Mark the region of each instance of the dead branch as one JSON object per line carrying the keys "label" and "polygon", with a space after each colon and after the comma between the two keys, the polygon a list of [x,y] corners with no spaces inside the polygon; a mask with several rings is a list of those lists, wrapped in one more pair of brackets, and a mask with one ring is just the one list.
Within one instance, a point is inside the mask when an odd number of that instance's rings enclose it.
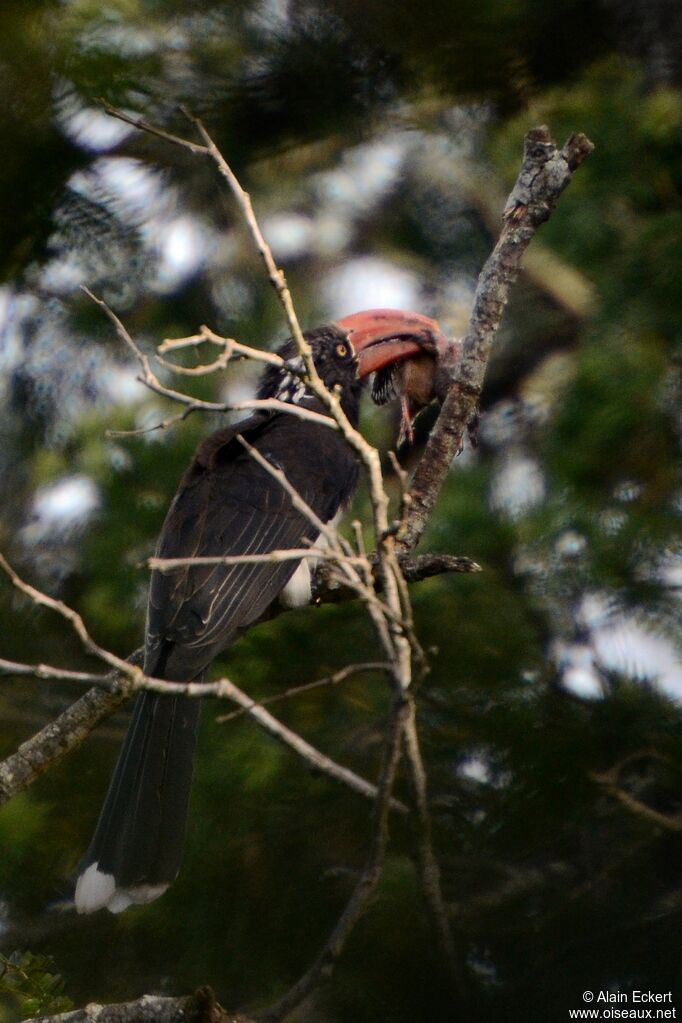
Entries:
{"label": "dead branch", "polygon": [[522,168],[505,206],[501,235],[479,277],[468,331],[464,340],[462,360],[413,478],[411,487],[412,503],[405,531],[397,543],[402,552],[411,551],[418,543],[429,520],[453,459],[461,448],[467,427],[476,414],[488,360],[508,300],[510,288],[519,274],[523,255],[538,229],[551,215],[561,194],[570,182],[573,173],[592,152],[594,145],[582,133],[571,136],[560,151],[552,141],[548,129],[543,126],[532,130],[525,136]]}
{"label": "dead branch", "polygon": [[[201,326],[199,334],[173,339],[165,339],[157,348],[156,361],[165,368],[180,375],[193,376],[202,376],[226,369],[230,361],[235,358],[241,359],[245,358],[270,365],[281,366],[284,361],[278,354],[244,345],[232,338],[226,338],[213,332],[206,326]],[[186,367],[162,358],[166,352],[181,350],[191,347],[195,348],[208,341],[222,349],[221,354],[212,362],[193,367]]]}
{"label": "dead branch", "polygon": [[[390,666],[385,662],[360,662],[360,663],[348,665],[332,674],[316,680],[290,688],[273,696],[263,698],[258,702],[262,706],[269,705],[293,698],[304,693],[320,688],[334,687],[356,674],[375,671],[386,672]],[[219,723],[225,723],[243,715],[249,708],[243,708],[224,715],[217,716],[215,720]]]}
{"label": "dead branch", "polygon": [[402,733],[405,757],[415,813],[413,817],[416,831],[417,857],[418,870],[427,908],[437,937],[453,991],[461,1000],[466,998],[468,982],[464,967],[465,957],[463,949],[457,947],[452,931],[448,913],[442,891],[440,867],[434,853],[432,838],[431,818],[428,804],[427,777],[422,757],[416,722],[416,705],[411,692],[404,720]]}
{"label": "dead branch", "polygon": [[12,661],[0,658],[0,674],[18,677],[28,676],[40,679],[58,681],[70,681],[88,684],[106,688],[112,688],[112,679],[110,675],[81,672],[56,667],[42,663],[36,664],[29,664]]}
{"label": "dead branch", "polygon": [[362,567],[362,559],[352,557],[350,545],[340,535],[334,526],[324,522],[317,516],[300,494],[291,484],[282,470],[272,464],[254,447],[247,442],[241,435],[237,435],[237,439],[257,463],[277,481],[290,497],[294,507],[301,512],[313,527],[317,529],[329,546],[327,561],[333,561],[331,568],[332,577],[337,566],[342,580],[363,601],[379,630],[381,641],[390,660],[392,654],[391,641],[381,623],[385,617],[392,619],[395,624],[403,623],[400,609],[385,603],[380,600],[373,585],[371,571],[367,562],[365,573],[355,567],[359,563]]}
{"label": "dead branch", "polygon": [[[481,571],[481,566],[469,558],[451,555],[436,555],[424,554],[412,557],[399,557],[400,568],[407,582],[414,583],[443,574],[454,573],[475,573]],[[312,599],[315,604],[337,603],[357,598],[355,592],[341,583],[331,578],[328,565],[322,564],[317,566],[312,581]],[[372,566],[375,586],[380,593],[382,586],[375,555],[369,555],[368,560]]]}
{"label": "dead branch", "polygon": [[135,665],[118,657],[112,653],[99,646],[90,635],[80,615],[74,610],[61,601],[53,598],[23,581],[0,553],[0,568],[8,575],[13,586],[32,600],[36,605],[45,607],[56,612],[70,624],[87,652],[93,655],[115,670],[134,681],[139,672],[139,668]]}
{"label": "dead branch", "polygon": [[239,207],[266,268],[269,279],[275,290],[282,305],[291,334],[297,345],[299,352],[303,357],[307,375],[310,379],[322,385],[314,364],[310,347],[304,339],[284,273],[276,264],[271,250],[262,233],[253,209],[250,196],[242,187],[236,176],[204,126],[201,120],[186,112],[188,119],[194,124],[204,141],[206,151],[215,163],[220,173],[226,181]]}
{"label": "dead branch", "polygon": [[[104,675],[70,672],[56,666],[42,665],[28,665],[2,660],[0,670],[5,674],[32,675],[39,678],[89,682],[95,686],[75,701],[57,717],[20,746],[17,751],[0,763],[0,806],[30,786],[47,770],[79,746],[96,727],[116,710],[126,699],[131,691],[131,680],[114,672]],[[478,571],[479,567],[468,559],[439,555],[422,555],[402,563],[406,578],[412,582],[450,571]],[[319,604],[357,598],[356,594],[349,588],[322,576],[326,569],[323,565],[315,574],[313,582],[313,600]],[[142,651],[138,650],[128,658],[129,663],[140,668]],[[276,604],[264,617],[276,617],[288,610]]]}
{"label": "dead branch", "polygon": [[[335,762],[282,723],[227,678],[208,683],[179,683],[145,676],[139,667],[142,651],[137,651],[126,664],[128,671],[97,675],[67,671],[47,665],[32,665],[0,660],[0,671],[7,674],[32,675],[37,677],[96,683],[96,688],[91,689],[52,722],[21,745],[15,753],[0,763],[0,806],[26,788],[54,763],[82,742],[96,725],[110,714],[132,692],[142,689],[192,698],[213,697],[230,700],[269,734],[291,749],[313,768],[367,798],[374,800],[377,796],[377,788],[351,770]],[[45,603],[40,598],[52,599],[24,583],[13,573],[15,583],[37,603]],[[391,800],[392,808],[404,813],[408,810],[399,800]],[[64,616],[75,615],[66,605],[61,605]],[[98,649],[98,656],[105,660],[109,652]]]}
{"label": "dead branch", "polygon": [[31,1018],[31,1023],[256,1023],[251,1017],[228,1012],[218,1004],[210,988],[201,988],[191,996],[178,998],[147,995],[133,1002],[104,1005],[91,1003],[80,1009],[60,1014]]}
{"label": "dead branch", "polygon": [[243,555],[203,556],[180,558],[170,558],[150,557],[147,562],[148,567],[163,572],[169,572],[179,568],[191,566],[254,564],[272,563],[277,564],[292,560],[300,561],[305,559],[337,561],[341,560],[350,565],[358,565],[362,562],[361,558],[350,555],[340,555],[325,548],[313,546],[309,548],[300,548],[278,549],[263,554]]}
{"label": "dead branch", "polygon": [[602,787],[605,792],[620,803],[628,811],[667,831],[676,832],[682,831],[682,813],[666,813],[656,809],[635,796],[625,786],[628,768],[647,759],[669,765],[669,760],[654,749],[643,749],[624,757],[610,768],[601,772],[591,772],[590,776],[593,781]]}
{"label": "dead branch", "polygon": [[102,106],[107,114],[131,126],[162,139],[167,142],[188,150],[196,155],[207,155],[208,151],[206,147],[167,132],[145,121],[144,119],[132,116],[114,107],[105,100],[101,100]]}
{"label": "dead branch", "polygon": [[[133,354],[140,365],[142,373],[137,379],[151,391],[185,406],[185,411],[179,416],[168,420],[169,424],[185,417],[191,412],[201,410],[209,412],[244,411],[262,411],[284,412],[304,420],[314,422],[336,430],[337,424],[330,418],[305,407],[281,401],[277,399],[257,399],[232,403],[211,402],[194,398],[186,394],[164,386],[153,371],[149,358],[138,346],[122,322],[104,300],[97,296],[85,287],[81,287],[85,294],[102,309],[114,326],[119,337]],[[160,423],[152,429],[161,428]],[[145,430],[132,433],[150,431]]]}
{"label": "dead branch", "polygon": [[[523,166],[504,210],[505,221],[499,241],[480,275],[468,332],[464,340],[462,361],[412,481],[409,503],[403,497],[403,513],[396,542],[399,552],[407,553],[417,545],[429,520],[453,458],[461,450],[465,430],[476,414],[490,352],[508,300],[509,290],[520,269],[521,257],[541,223],[548,219],[560,194],[569,182],[572,172],[589,154],[593,147],[584,136],[573,136],[560,153],[552,143],[547,128],[538,128],[526,135]],[[411,700],[411,712],[406,715],[403,732],[407,766],[418,822],[417,859],[424,896],[454,988],[465,996],[466,983],[461,950],[456,949],[441,889],[439,868],[433,851],[426,781],[414,714],[414,704]]]}
{"label": "dead branch", "polygon": [[[319,770],[364,796],[374,801],[378,799],[377,787],[361,778],[351,770],[340,765],[315,749],[295,732],[288,728],[275,718],[260,704],[255,702],[225,678],[221,682],[222,692],[236,703],[267,732],[293,750],[314,768]],[[407,813],[407,807],[400,801],[390,798],[391,807],[403,813]]]}
{"label": "dead branch", "polygon": [[[232,357],[237,356],[277,366],[281,366],[283,362],[282,357],[275,353],[245,345],[232,338],[227,338],[216,333],[206,325],[202,325],[197,334],[179,338],[167,338],[156,348],[159,355],[200,345],[207,342],[217,345],[230,352]],[[177,368],[175,364],[171,364],[173,369]]]}
{"label": "dead branch", "polygon": [[78,747],[96,727],[112,713],[128,696],[128,685],[123,683],[117,688],[91,688],[57,717],[20,746],[17,751],[0,763],[0,806],[27,788],[47,770],[59,762],[72,750]]}
{"label": "dead branch", "polygon": [[[330,413],[326,416],[273,400],[240,403],[232,408],[276,408],[338,429],[364,465],[368,477],[377,549],[373,566],[360,547],[356,564],[350,547],[318,520],[314,526],[328,541],[338,563],[331,569],[330,583],[341,581],[363,599],[386,655],[393,697],[378,788],[362,792],[374,800],[370,846],[362,874],[342,914],[315,962],[278,1002],[260,1015],[260,1020],[281,1021],[331,972],[360,916],[366,910],[380,880],[388,839],[389,810],[395,803],[392,793],[403,743],[418,823],[417,857],[422,887],[441,950],[460,996],[464,989],[463,958],[453,940],[441,890],[439,871],[432,844],[425,775],[416,727],[412,689],[412,658],[418,652],[401,554],[409,553],[419,541],[449,467],[477,406],[489,353],[507,301],[510,286],[518,273],[521,257],[540,224],[547,219],[575,169],[593,148],[584,136],[573,136],[561,151],[551,142],[547,129],[536,129],[526,137],[523,168],[505,209],[505,225],[494,252],[481,273],[462,361],[408,493],[404,485],[400,517],[392,526],[378,452],[352,427],[340,406],[339,398],[322,384],[299,325],[287,285],[260,230],[251,201],[200,120],[187,114],[205,143],[201,147],[108,108],[119,119],[213,160],[234,194],[283,307],[291,333],[304,360],[306,385]],[[96,646],[77,613],[22,583],[5,562],[0,563],[15,585],[35,601],[56,610],[69,621],[88,650],[125,675],[127,689],[143,686],[204,696],[203,687],[146,679],[139,670]],[[93,295],[141,366],[143,383],[155,392],[185,405],[183,417],[195,409],[223,410],[228,406],[199,401],[163,386],[119,319],[102,300]],[[274,718],[225,678],[211,684],[217,695],[228,696],[270,731]],[[282,725],[278,722],[273,733],[282,741],[307,745],[293,733],[285,739]],[[459,558],[457,570],[477,571],[478,566]],[[231,354],[226,338],[220,365],[226,364]],[[190,345],[197,339],[177,339]],[[310,761],[310,750],[300,753]]]}
{"label": "dead branch", "polygon": [[[371,567],[364,570],[364,586],[360,590],[358,574],[347,565],[342,565],[348,576],[356,575],[351,584],[363,601],[387,656],[394,694],[393,730],[386,741],[386,758],[380,793],[385,792],[383,808],[381,794],[376,802],[372,846],[363,875],[317,961],[268,1015],[269,1019],[281,1019],[302,1000],[331,968],[379,880],[387,837],[387,815],[395,774],[400,757],[400,735],[405,714],[406,698],[412,683],[412,655],[423,661],[421,649],[414,634],[409,594],[396,552],[394,533],[389,524],[389,500],[384,486],[379,454],[349,422],[342,409],[337,395],[331,393],[320,380],[309,348],[302,335],[284,275],[278,268],[257,222],[250,199],[200,120],[189,115],[241,209],[280,300],[306,369],[307,385],[326,407],[346,440],[364,465],[368,479],[377,551],[378,573],[385,602],[378,599]],[[438,906],[438,939],[452,976],[460,969],[454,962],[454,947],[444,909],[438,871],[431,869],[425,894],[429,905]],[[429,864],[436,864],[430,841],[430,830],[422,832],[422,845],[429,846]],[[411,739],[412,755],[407,768],[414,774],[414,750],[419,748],[416,729]],[[402,518],[411,503],[403,486]],[[426,796],[424,779],[415,779],[413,784]],[[249,449],[260,463],[258,453]]]}

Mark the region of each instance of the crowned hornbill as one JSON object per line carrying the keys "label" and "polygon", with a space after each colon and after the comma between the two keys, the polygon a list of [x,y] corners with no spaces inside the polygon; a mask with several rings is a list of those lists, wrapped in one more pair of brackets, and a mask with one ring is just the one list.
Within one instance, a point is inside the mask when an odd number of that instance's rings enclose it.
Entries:
{"label": "crowned hornbill", "polygon": [[[162,528],[157,554],[166,559],[267,553],[277,549],[299,548],[319,535],[307,517],[293,506],[289,493],[244,449],[240,437],[279,469],[321,520],[328,523],[353,496],[358,472],[355,456],[338,431],[287,412],[258,412],[211,435],[200,446],[179,487]],[[133,715],[91,844],[81,864],[74,898],[79,913],[106,907],[114,913],[160,896],[179,870],[187,813],[200,704],[197,699],[146,692],[138,694]],[[184,682],[202,680],[212,661],[278,597],[292,607],[310,600],[309,560],[195,566],[152,574],[147,617],[144,670],[148,676]],[[404,357],[417,354],[438,328],[435,322],[418,314],[372,309],[305,333],[318,372],[326,387],[338,390],[343,411],[357,425],[362,378]],[[258,398],[275,398],[327,414],[325,406],[307,389],[302,376],[303,362],[292,340],[281,348],[284,366],[269,365],[262,376]]]}

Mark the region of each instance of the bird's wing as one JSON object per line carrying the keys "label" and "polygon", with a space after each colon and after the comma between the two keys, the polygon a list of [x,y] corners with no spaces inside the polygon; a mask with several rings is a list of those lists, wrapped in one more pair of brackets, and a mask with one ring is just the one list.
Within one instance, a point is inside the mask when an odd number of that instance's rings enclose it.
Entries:
{"label": "bird's wing", "polygon": [[[180,487],[165,521],[157,554],[165,558],[264,554],[275,550],[300,547],[317,536],[317,530],[294,505],[283,487],[245,451],[236,436],[240,433],[272,463],[283,468],[291,483],[324,522],[336,513],[349,487],[347,477],[356,471],[354,461],[328,429],[288,417],[283,424],[280,417],[255,417],[212,436],[201,446]],[[279,563],[267,562],[233,565],[190,566],[164,573],[155,570],[151,581],[147,631],[146,671],[170,678],[190,679],[197,675],[239,632],[260,617],[294,573],[299,562],[292,560]],[[342,471],[330,472],[328,462],[330,435],[333,449],[342,460]]]}

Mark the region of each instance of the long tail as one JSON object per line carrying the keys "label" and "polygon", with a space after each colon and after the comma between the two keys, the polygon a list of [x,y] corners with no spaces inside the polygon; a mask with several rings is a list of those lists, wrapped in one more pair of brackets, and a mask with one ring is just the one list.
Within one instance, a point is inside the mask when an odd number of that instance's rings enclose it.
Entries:
{"label": "long tail", "polygon": [[138,695],[126,737],[113,774],[92,842],[81,863],[75,893],[76,910],[80,913],[89,913],[104,907],[116,914],[132,904],[151,901],[161,895],[175,878],[179,870],[186,827],[193,763],[200,712],[200,700],[159,695],[148,691]]}

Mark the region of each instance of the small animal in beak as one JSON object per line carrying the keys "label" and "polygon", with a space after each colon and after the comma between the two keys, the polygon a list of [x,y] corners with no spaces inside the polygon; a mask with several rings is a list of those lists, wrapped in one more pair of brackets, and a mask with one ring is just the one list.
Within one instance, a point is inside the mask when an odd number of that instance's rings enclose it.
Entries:
{"label": "small animal in beak", "polygon": [[401,420],[397,446],[414,442],[414,421],[418,414],[435,400],[443,402],[462,356],[462,339],[448,339],[439,331],[420,342],[420,351],[394,362],[375,373],[372,389],[372,398],[377,405],[383,405],[394,399],[399,399],[401,408]]}

